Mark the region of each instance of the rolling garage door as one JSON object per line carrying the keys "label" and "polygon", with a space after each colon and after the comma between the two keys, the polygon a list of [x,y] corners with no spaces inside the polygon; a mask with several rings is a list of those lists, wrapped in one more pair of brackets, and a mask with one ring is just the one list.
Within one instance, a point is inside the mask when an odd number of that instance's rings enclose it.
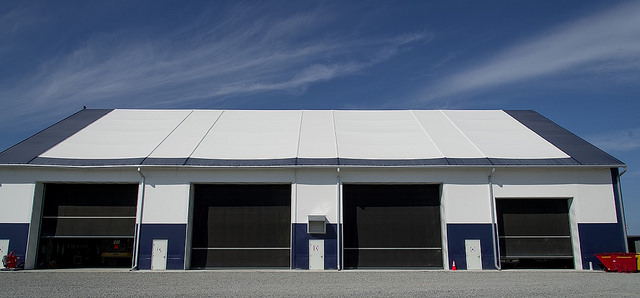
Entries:
{"label": "rolling garage door", "polygon": [[439,185],[343,185],[344,249],[344,268],[404,268],[411,267],[422,268],[433,267],[442,268],[443,264],[442,257]]}
{"label": "rolling garage door", "polygon": [[291,185],[195,185],[191,264],[191,268],[240,267],[290,267],[291,204]]}
{"label": "rolling garage door", "polygon": [[131,267],[132,259],[138,184],[45,184],[37,268],[108,267]]}
{"label": "rolling garage door", "polygon": [[569,203],[567,199],[497,199],[497,209],[500,240],[500,255],[503,268],[573,268],[574,264],[569,221]]}

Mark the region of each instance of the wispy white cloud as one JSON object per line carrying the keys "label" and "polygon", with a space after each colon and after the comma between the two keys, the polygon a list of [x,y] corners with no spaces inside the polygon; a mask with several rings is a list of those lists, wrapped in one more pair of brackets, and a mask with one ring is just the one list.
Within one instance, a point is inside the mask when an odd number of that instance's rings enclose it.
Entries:
{"label": "wispy white cloud", "polygon": [[[25,29],[34,27],[38,24],[43,23],[47,18],[47,16],[43,16],[35,17],[33,14],[29,13],[29,7],[21,7],[10,10],[4,12],[0,14],[0,24],[3,26],[0,26],[0,35],[6,35],[15,34],[19,33]],[[29,5],[29,3],[24,3],[25,5]]]}
{"label": "wispy white cloud", "polygon": [[259,8],[240,5],[228,11],[222,18],[214,19],[204,17],[157,37],[132,36],[123,31],[94,36],[70,52],[63,53],[40,66],[38,71],[0,90],[0,96],[12,106],[11,111],[0,112],[4,119],[37,115],[45,111],[49,114],[74,107],[91,106],[128,107],[132,106],[163,107],[194,103],[200,106],[233,96],[272,91],[301,93],[312,84],[354,74],[390,59],[412,43],[429,41],[431,35],[422,33],[393,37],[364,37],[324,35],[318,30],[329,23],[332,17],[330,12],[321,10],[285,15],[270,15]]}
{"label": "wispy white cloud", "polygon": [[636,77],[640,70],[640,2],[635,1],[615,7],[610,10],[597,13],[555,28],[536,37],[525,39],[521,42],[503,50],[490,57],[477,57],[481,61],[475,65],[463,68],[433,84],[425,90],[423,100],[430,100],[497,87],[516,82],[573,71],[580,72],[587,68],[591,74],[608,74],[622,70],[629,75]]}
{"label": "wispy white cloud", "polygon": [[640,128],[636,128],[634,129],[630,129],[598,134],[593,135],[586,137],[589,141],[601,149],[608,151],[617,152],[630,151],[640,149]]}

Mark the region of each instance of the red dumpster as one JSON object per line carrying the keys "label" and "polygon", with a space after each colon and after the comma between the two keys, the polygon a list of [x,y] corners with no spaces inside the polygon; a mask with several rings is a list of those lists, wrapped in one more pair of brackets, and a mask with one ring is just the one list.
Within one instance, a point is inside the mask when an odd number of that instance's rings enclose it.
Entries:
{"label": "red dumpster", "polygon": [[620,272],[635,272],[638,270],[636,262],[636,258],[635,254],[631,253],[605,253],[601,254],[594,254],[602,263],[605,267],[606,271],[613,272],[611,271]]}

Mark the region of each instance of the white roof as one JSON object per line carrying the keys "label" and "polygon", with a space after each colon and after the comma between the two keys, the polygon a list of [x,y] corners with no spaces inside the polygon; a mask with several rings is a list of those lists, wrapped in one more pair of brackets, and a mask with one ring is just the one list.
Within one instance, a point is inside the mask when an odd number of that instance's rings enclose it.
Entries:
{"label": "white roof", "polygon": [[116,109],[83,128],[68,138],[39,155],[40,158],[90,160],[133,159],[257,160],[293,159],[416,160],[452,158],[469,159],[493,158],[498,159],[565,159],[571,157],[502,110],[465,111],[455,110],[394,110],[388,111],[320,110],[129,110]]}

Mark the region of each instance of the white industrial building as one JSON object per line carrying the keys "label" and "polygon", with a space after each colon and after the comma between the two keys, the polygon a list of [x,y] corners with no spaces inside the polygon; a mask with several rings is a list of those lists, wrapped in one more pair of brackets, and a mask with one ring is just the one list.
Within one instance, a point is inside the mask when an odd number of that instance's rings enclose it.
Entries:
{"label": "white industrial building", "polygon": [[301,269],[426,268],[450,269],[454,260],[458,269],[543,268],[588,269],[597,265],[594,253],[626,251],[626,240],[619,175],[625,164],[533,111],[394,110],[390,111],[312,110],[99,110],[85,109],[0,153],[0,251],[14,251],[24,262],[25,268],[134,267],[141,269],[281,268]]}

